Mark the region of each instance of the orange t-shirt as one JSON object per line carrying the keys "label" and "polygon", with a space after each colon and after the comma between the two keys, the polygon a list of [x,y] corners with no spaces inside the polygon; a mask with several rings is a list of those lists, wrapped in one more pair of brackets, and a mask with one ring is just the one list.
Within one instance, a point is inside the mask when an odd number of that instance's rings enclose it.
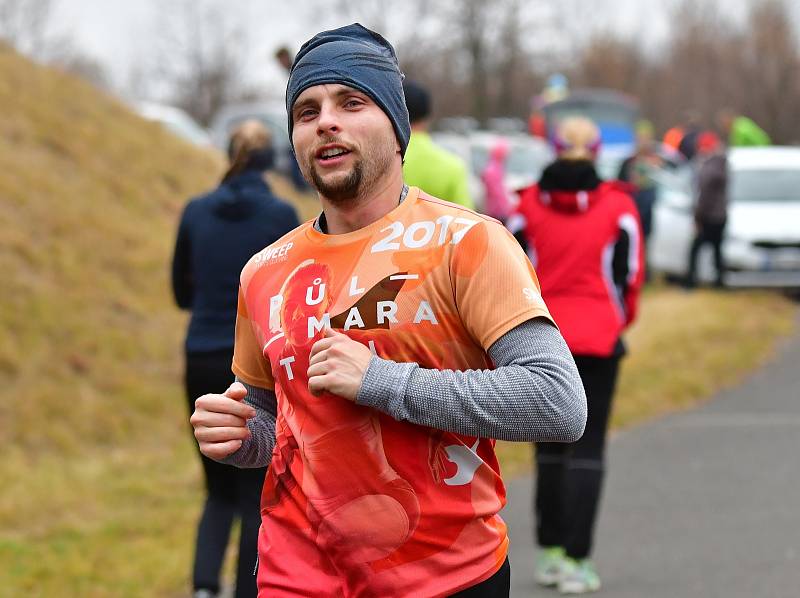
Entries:
{"label": "orange t-shirt", "polygon": [[462,370],[493,368],[486,351],[500,336],[533,317],[549,317],[533,268],[515,240],[499,222],[448,202],[440,201],[411,188],[406,199],[390,213],[363,229],[346,234],[325,235],[306,222],[252,258],[242,271],[233,373],[248,384],[275,390],[277,398],[276,443],[262,493],[262,526],[259,541],[259,589],[267,596],[444,596],[479,583],[496,572],[506,558],[508,542],[505,525],[498,514],[506,499],[492,440],[464,436],[395,420],[380,412],[330,394],[314,397],[307,389],[309,351],[326,326],[341,330],[387,360],[418,363],[423,368]]}

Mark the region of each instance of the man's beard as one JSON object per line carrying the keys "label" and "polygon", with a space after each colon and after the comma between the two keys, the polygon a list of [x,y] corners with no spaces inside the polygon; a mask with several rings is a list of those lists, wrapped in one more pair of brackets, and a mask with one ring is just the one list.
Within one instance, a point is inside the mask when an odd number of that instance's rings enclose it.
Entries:
{"label": "man's beard", "polygon": [[313,156],[308,160],[306,166],[306,178],[321,195],[333,203],[345,203],[364,196],[373,190],[382,175],[390,169],[394,153],[392,144],[388,139],[386,144],[374,143],[372,149],[363,154],[364,158],[355,158],[352,169],[343,178],[339,177],[329,183],[325,181],[315,166]]}
{"label": "man's beard", "polygon": [[309,169],[311,181],[309,181],[318,192],[333,203],[343,203],[351,200],[357,197],[363,180],[364,173],[363,162],[357,159],[351,170],[344,179],[340,179],[330,183],[324,181],[315,167],[312,164]]}

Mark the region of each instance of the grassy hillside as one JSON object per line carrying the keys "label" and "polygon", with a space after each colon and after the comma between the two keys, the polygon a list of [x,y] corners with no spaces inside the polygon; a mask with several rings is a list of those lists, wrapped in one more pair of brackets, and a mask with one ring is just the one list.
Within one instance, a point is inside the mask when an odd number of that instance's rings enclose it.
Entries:
{"label": "grassy hillside", "polygon": [[[181,347],[186,317],[171,305],[168,269],[179,211],[187,198],[214,185],[224,167],[219,156],[200,151],[130,113],[122,104],[80,81],[29,62],[7,50],[0,50],[0,266],[3,280],[0,309],[0,437],[4,438],[0,474],[6,488],[0,495],[0,596],[11,587],[44,595],[125,595],[126,580],[147,581],[156,592],[183,588],[200,489],[199,469],[192,454],[184,399],[180,390]],[[165,528],[154,529],[148,518],[165,504],[156,521]],[[300,208],[307,215],[313,211],[313,201],[304,199]]]}
{"label": "grassy hillside", "polygon": [[[222,164],[216,159],[174,139],[157,126],[132,116],[122,105],[81,82],[27,62],[10,52],[0,53],[0,182],[1,270],[6,274],[0,320],[4,332],[0,346],[0,370],[3,391],[10,393],[0,408],[0,434],[32,457],[57,451],[73,455],[89,446],[104,447],[147,436],[150,426],[167,426],[162,384],[173,381],[182,320],[169,306],[167,265],[181,201],[211,185]],[[59,426],[41,420],[45,417],[59,420]],[[36,431],[27,424],[38,421],[41,425]]]}
{"label": "grassy hillside", "polygon": [[[116,445],[120,439],[141,439],[149,427],[169,425],[162,418],[169,411],[162,384],[174,382],[184,321],[171,304],[168,286],[168,265],[179,211],[186,198],[214,185],[223,168],[220,158],[178,141],[158,126],[135,117],[120,104],[79,81],[28,62],[7,51],[0,54],[0,242],[0,268],[4,274],[4,295],[0,310],[0,382],[13,399],[0,405],[0,432],[16,446],[34,454],[58,450],[73,454],[90,443],[102,446]],[[34,431],[18,423],[33,421],[44,412],[60,418],[62,425]]]}
{"label": "grassy hillside", "polygon": [[[200,152],[128,112],[120,103],[65,75],[31,64],[9,51],[0,51],[0,270],[3,282],[0,306],[0,434],[3,440],[0,462],[0,596],[186,596],[195,523],[202,495],[201,476],[187,424],[187,410],[181,388],[181,347],[186,318],[173,307],[168,284],[168,267],[179,210],[187,197],[213,186],[223,167],[218,157]],[[622,403],[633,405],[628,420],[689,403],[762,360],[791,325],[793,308],[779,297],[764,294],[696,295],[657,291],[647,296],[642,323],[633,341],[634,355],[626,366]],[[691,369],[708,346],[713,348],[701,368],[704,382],[697,384]],[[313,198],[294,198],[305,218],[317,210]],[[505,453],[510,472],[526,447]],[[683,383],[692,388],[673,392],[677,371]],[[274,181],[277,193],[290,193],[285,182]]]}

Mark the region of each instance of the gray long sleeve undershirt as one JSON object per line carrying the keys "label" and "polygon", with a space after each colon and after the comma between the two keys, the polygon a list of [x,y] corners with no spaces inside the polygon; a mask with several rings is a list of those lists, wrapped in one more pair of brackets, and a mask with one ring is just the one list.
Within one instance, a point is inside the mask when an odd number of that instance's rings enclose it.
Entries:
{"label": "gray long sleeve undershirt", "polygon": [[247,394],[244,401],[256,410],[256,416],[246,421],[252,436],[243,441],[242,446],[235,452],[219,462],[243,468],[250,468],[265,467],[269,464],[275,442],[275,429],[277,410],[277,400],[274,391],[247,384],[237,377],[236,380],[244,385],[247,390]]}
{"label": "gray long sleeve undershirt", "polygon": [[[585,393],[574,361],[561,335],[546,319],[536,318],[519,325],[498,339],[488,350],[497,369],[459,371],[424,369],[413,363],[399,363],[376,357],[372,358],[356,399],[356,403],[377,409],[398,420],[465,435],[503,440],[573,442],[583,434],[587,411]],[[268,465],[275,439],[276,400],[273,392],[245,384],[248,391],[245,401],[256,409],[258,415],[247,422],[252,434],[238,450],[223,461],[241,467],[256,467]]]}

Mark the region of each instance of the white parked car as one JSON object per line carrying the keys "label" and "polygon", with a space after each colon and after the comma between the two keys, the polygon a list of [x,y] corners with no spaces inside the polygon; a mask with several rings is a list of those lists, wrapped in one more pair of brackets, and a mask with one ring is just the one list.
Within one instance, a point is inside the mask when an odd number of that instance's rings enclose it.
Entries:
{"label": "white parked car", "polygon": [[[800,288],[800,147],[764,147],[760,148],[734,148],[729,151],[729,199],[728,220],[722,250],[728,271],[725,280],[726,286]],[[663,272],[672,277],[682,277],[686,271],[690,247],[694,236],[693,197],[690,174],[686,168],[673,173],[661,172],[659,180],[659,195],[654,209],[652,234],[649,245],[649,263],[652,270]],[[713,264],[710,247],[705,246],[699,255],[698,279],[705,282],[713,280]]]}
{"label": "white parked car", "polygon": [[174,106],[150,102],[137,102],[134,107],[139,114],[146,119],[159,123],[172,133],[195,145],[206,148],[212,148],[213,144],[209,133],[187,113],[183,110]]}

